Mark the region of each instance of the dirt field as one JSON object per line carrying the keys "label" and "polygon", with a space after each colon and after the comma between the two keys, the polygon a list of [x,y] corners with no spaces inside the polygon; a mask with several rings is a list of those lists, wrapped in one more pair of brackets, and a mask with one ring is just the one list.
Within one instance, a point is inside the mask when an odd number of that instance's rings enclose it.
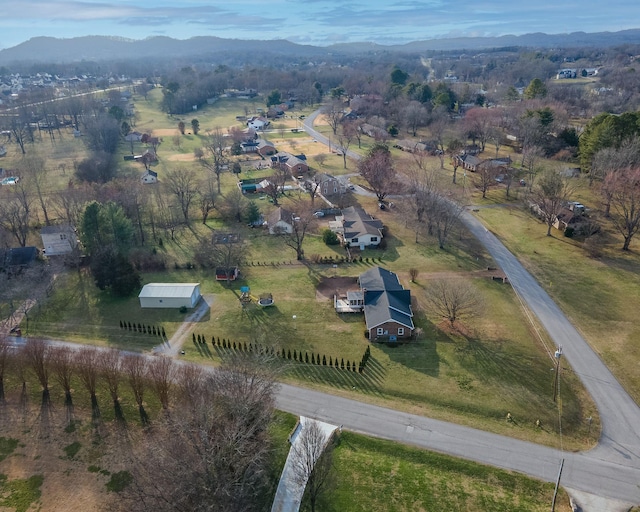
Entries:
{"label": "dirt field", "polygon": [[316,289],[316,299],[319,301],[324,301],[327,299],[332,299],[334,295],[345,296],[347,291],[354,291],[359,289],[356,277],[345,277],[331,276],[333,277],[324,278],[320,283]]}
{"label": "dirt field", "polygon": [[[41,495],[36,507],[32,506],[28,509],[50,512],[96,512],[104,508],[115,495],[107,492],[105,484],[109,481],[111,473],[125,469],[114,460],[109,445],[116,441],[110,425],[103,425],[94,430],[89,419],[82,413],[77,415],[78,422],[75,429],[66,429],[65,410],[63,406],[54,405],[48,414],[43,414],[38,404],[32,403],[24,410],[12,399],[10,405],[3,405],[0,411],[0,437],[19,440],[17,448],[0,463],[0,473],[6,475],[8,486],[17,480],[24,480],[35,475],[42,475]],[[68,451],[75,443],[78,448],[75,453]],[[5,511],[13,508],[0,508]]]}

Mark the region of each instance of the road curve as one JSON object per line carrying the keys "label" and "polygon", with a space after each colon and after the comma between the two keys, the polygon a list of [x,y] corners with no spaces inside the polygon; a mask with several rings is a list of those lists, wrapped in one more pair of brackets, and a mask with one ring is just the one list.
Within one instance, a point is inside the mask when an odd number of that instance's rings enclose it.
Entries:
{"label": "road curve", "polygon": [[[590,346],[551,298],[500,241],[471,212],[467,211],[462,214],[462,222],[485,247],[507,276],[514,289],[544,327],[556,345],[563,347],[563,354],[592,397],[599,411],[602,425],[602,434],[597,448],[583,453],[569,453],[480,431],[334,397],[327,400],[321,395],[308,395],[309,391],[283,386],[278,406],[292,412],[299,412],[326,421],[344,424],[346,428],[377,436],[405,442],[531,475],[549,481],[555,480],[560,459],[565,458],[562,480],[564,486],[605,497],[640,504],[640,409]],[[305,120],[305,130],[318,141],[327,144],[329,140],[313,129],[313,121],[320,112],[316,111]],[[357,160],[361,156],[349,151],[349,156]],[[301,402],[295,394],[307,397]]]}

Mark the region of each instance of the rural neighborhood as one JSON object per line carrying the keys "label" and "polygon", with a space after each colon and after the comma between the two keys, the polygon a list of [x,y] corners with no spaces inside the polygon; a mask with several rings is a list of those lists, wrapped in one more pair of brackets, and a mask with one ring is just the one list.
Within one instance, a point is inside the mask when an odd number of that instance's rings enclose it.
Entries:
{"label": "rural neighborhood", "polygon": [[0,510],[274,510],[548,510],[621,511],[640,506],[636,420],[640,420],[637,345],[640,113],[632,47],[479,50],[420,53],[404,49],[374,56],[359,48],[338,53],[302,48],[302,57],[247,51],[239,40],[219,63],[208,56],[64,61],[50,65],[14,62],[0,66]]}

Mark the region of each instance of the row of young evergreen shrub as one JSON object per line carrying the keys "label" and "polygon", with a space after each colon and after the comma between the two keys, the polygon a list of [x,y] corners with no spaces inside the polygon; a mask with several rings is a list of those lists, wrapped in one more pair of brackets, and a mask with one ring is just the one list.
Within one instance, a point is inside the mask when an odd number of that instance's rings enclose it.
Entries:
{"label": "row of young evergreen shrub", "polygon": [[150,335],[166,338],[166,333],[164,327],[158,326],[145,325],[143,324],[120,320],[120,329]]}
{"label": "row of young evergreen shrub", "polygon": [[[370,346],[367,347],[359,363],[349,360],[345,362],[344,358],[333,357],[319,354],[300,351],[283,348],[277,351],[274,347],[265,347],[264,345],[242,342],[237,342],[213,336],[210,343],[215,347],[225,350],[248,353],[259,353],[268,354],[292,361],[308,364],[326,366],[348,371],[363,373],[370,357]],[[194,344],[208,344],[207,340],[205,336],[200,334],[192,333],[192,340]]]}

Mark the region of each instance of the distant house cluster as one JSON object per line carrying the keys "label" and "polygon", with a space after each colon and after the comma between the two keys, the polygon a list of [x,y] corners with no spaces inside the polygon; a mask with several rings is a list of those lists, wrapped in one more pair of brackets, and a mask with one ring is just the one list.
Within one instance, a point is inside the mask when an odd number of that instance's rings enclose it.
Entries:
{"label": "distant house cluster", "polygon": [[566,68],[558,71],[556,75],[556,79],[573,79],[581,77],[589,77],[594,76],[598,74],[598,68]]}

